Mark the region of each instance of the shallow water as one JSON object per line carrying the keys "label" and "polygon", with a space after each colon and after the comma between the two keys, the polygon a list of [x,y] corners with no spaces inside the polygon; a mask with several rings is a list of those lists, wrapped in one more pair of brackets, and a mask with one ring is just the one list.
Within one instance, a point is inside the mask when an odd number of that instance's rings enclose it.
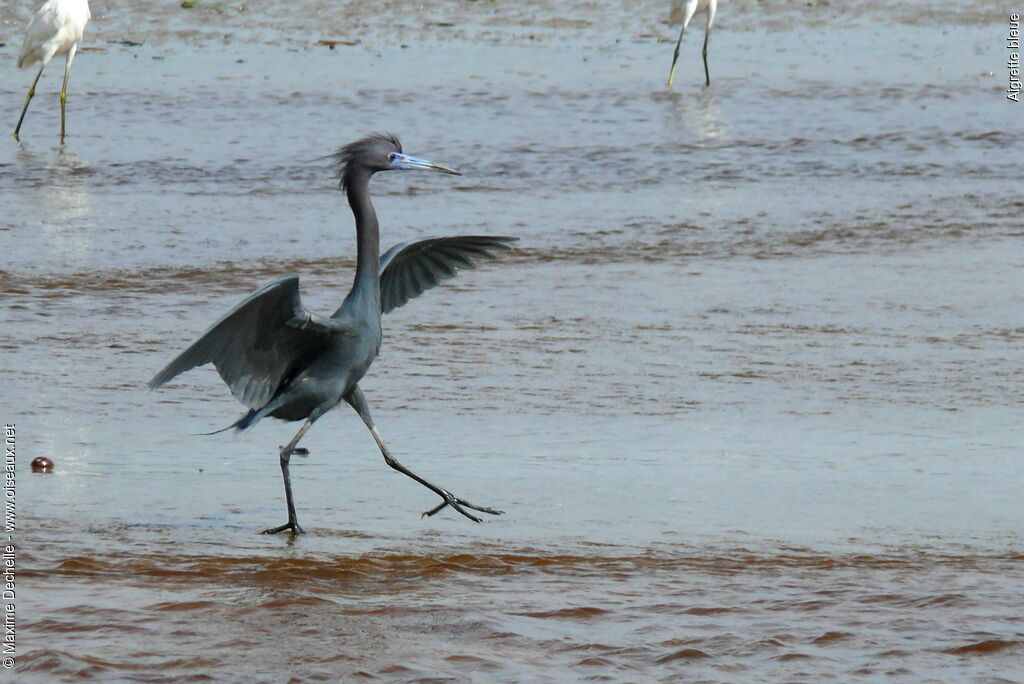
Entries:
{"label": "shallow water", "polygon": [[[860,14],[824,5],[723,6],[711,49],[712,89],[700,90],[699,32],[690,33],[674,92],[662,88],[672,47],[661,4],[468,3],[343,9],[310,0],[219,13],[162,6],[141,17],[125,2],[98,7],[71,77],[68,145],[56,147],[58,68],[45,75],[19,142],[0,145],[4,386],[1,420],[18,424],[18,681],[333,681],[344,676],[396,681],[893,681],[1024,681],[1021,446],[1023,289],[1020,109],[1003,98],[1005,17],[985,4],[867,3]],[[242,413],[212,370],[194,371],[152,396],[144,383],[218,316],[267,279],[298,271],[311,310],[335,307],[350,282],[354,251],[350,214],[321,155],[370,130],[398,132],[408,152],[461,168],[463,178],[386,174],[372,184],[385,246],[422,235],[467,233],[518,234],[517,249],[386,316],[383,353],[363,383],[381,429],[399,460],[464,497],[508,511],[479,525],[449,514],[421,520],[434,495],[387,469],[357,417],[341,408],[316,424],[291,468],[305,536],[294,541],[255,533],[285,518],[276,453],[298,426],[267,421],[243,435],[194,436],[227,425]],[[0,48],[0,119],[14,123],[30,75],[13,69],[17,28]],[[57,462],[53,475],[31,475],[26,465],[41,454]],[[24,21],[29,11],[5,6],[0,21]],[[360,41],[328,50],[317,39]]]}

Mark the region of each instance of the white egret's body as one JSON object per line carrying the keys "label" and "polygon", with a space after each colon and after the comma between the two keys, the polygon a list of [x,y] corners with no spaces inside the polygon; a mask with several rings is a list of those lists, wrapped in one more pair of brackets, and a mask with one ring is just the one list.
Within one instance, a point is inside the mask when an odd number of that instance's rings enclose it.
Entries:
{"label": "white egret's body", "polygon": [[36,13],[29,25],[17,64],[20,69],[40,61],[39,70],[30,88],[14,134],[17,138],[30,101],[34,94],[36,85],[47,64],[55,57],[64,54],[66,59],[63,83],[60,96],[61,104],[61,128],[60,135],[62,143],[65,136],[65,121],[66,91],[69,72],[85,28],[91,16],[87,0],[47,0]]}
{"label": "white egret's body", "polygon": [[706,78],[706,86],[710,86],[710,79],[707,60],[708,37],[713,24],[717,9],[717,0],[670,0],[670,7],[669,24],[674,25],[681,22],[682,26],[675,49],[667,85],[671,88],[673,84],[683,35],[693,17],[703,12],[706,17],[706,26],[704,42],[702,52]]}

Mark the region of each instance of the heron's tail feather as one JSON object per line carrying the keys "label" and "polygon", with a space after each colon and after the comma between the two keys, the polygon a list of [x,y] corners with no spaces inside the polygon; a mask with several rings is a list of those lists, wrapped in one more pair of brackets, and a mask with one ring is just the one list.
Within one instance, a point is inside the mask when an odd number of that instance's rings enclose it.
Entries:
{"label": "heron's tail feather", "polygon": [[196,436],[208,436],[218,434],[226,431],[234,427],[234,424],[211,432],[205,433],[196,433],[195,437]]}
{"label": "heron's tail feather", "polygon": [[223,428],[207,433],[198,433],[197,436],[208,436],[218,434],[234,428],[240,431],[248,428],[255,424],[262,417],[257,410],[253,409],[243,416],[236,422]]}
{"label": "heron's tail feather", "polygon": [[263,416],[262,410],[252,409],[247,414],[242,417],[234,424],[229,427],[233,427],[240,431],[247,429],[259,421]]}

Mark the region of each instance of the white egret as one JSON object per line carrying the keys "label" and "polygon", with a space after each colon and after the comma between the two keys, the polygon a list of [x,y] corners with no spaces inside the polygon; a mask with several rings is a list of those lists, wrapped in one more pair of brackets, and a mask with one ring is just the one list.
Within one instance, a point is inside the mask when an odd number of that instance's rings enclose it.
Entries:
{"label": "white egret", "polygon": [[682,21],[682,27],[676,44],[667,85],[671,88],[673,84],[683,35],[689,23],[694,16],[702,12],[706,12],[706,28],[702,53],[706,78],[705,86],[710,86],[710,80],[707,59],[708,37],[713,24],[717,8],[717,0],[670,0],[670,9],[669,24],[673,25]]}
{"label": "white egret", "polygon": [[87,0],[47,0],[38,10],[29,25],[17,64],[20,69],[38,62],[42,64],[30,87],[13,136],[18,139],[21,126],[40,77],[47,64],[56,56],[64,54],[66,58],[63,83],[60,94],[61,112],[60,140],[63,144],[65,133],[66,92],[69,72],[85,27],[91,16]]}

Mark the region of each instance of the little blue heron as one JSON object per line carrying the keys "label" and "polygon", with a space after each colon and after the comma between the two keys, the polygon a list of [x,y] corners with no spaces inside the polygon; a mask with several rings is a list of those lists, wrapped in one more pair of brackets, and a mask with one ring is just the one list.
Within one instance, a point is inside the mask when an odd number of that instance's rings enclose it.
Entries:
{"label": "little blue heron", "polygon": [[191,368],[211,362],[236,398],[251,410],[227,429],[245,430],[267,415],[288,421],[306,420],[292,440],[279,453],[289,520],[283,525],[263,531],[269,535],[289,529],[293,534],[304,532],[297,521],[287,464],[298,443],[316,420],[344,400],[358,413],[372,434],[387,464],[438,494],[443,502],[423,514],[430,517],[448,505],[476,523],[481,520],[466,509],[497,515],[503,512],[458,498],[407,469],[391,455],[373,421],[365,397],[358,384],[378,354],[382,338],[381,313],[387,313],[454,275],[461,268],[475,268],[474,259],[491,258],[518,238],[495,236],[436,237],[401,243],[379,256],[379,224],[370,200],[369,183],[374,172],[394,170],[422,170],[461,176],[457,170],[404,154],[398,139],[390,134],[374,134],[344,146],[334,155],[355,221],[357,241],[357,262],[353,286],[338,310],[329,318],[309,312],[301,304],[298,275],[285,276],[259,289],[226,314],[148,383],[152,391]]}
{"label": "little blue heron", "polygon": [[673,25],[681,21],[682,25],[675,48],[667,84],[670,89],[674,81],[676,70],[676,64],[679,57],[681,43],[685,30],[694,16],[702,12],[706,12],[706,27],[702,53],[706,78],[705,86],[710,86],[710,79],[707,60],[708,39],[714,20],[717,8],[717,0],[671,0],[670,9],[669,24]]}
{"label": "little blue heron", "polygon": [[88,0],[48,0],[38,10],[29,25],[17,63],[18,68],[28,67],[38,61],[42,64],[30,87],[13,135],[17,139],[30,102],[34,95],[36,86],[47,64],[56,56],[64,54],[66,58],[63,82],[60,94],[61,113],[60,142],[64,143],[65,127],[66,94],[69,73],[86,25],[91,17]]}

